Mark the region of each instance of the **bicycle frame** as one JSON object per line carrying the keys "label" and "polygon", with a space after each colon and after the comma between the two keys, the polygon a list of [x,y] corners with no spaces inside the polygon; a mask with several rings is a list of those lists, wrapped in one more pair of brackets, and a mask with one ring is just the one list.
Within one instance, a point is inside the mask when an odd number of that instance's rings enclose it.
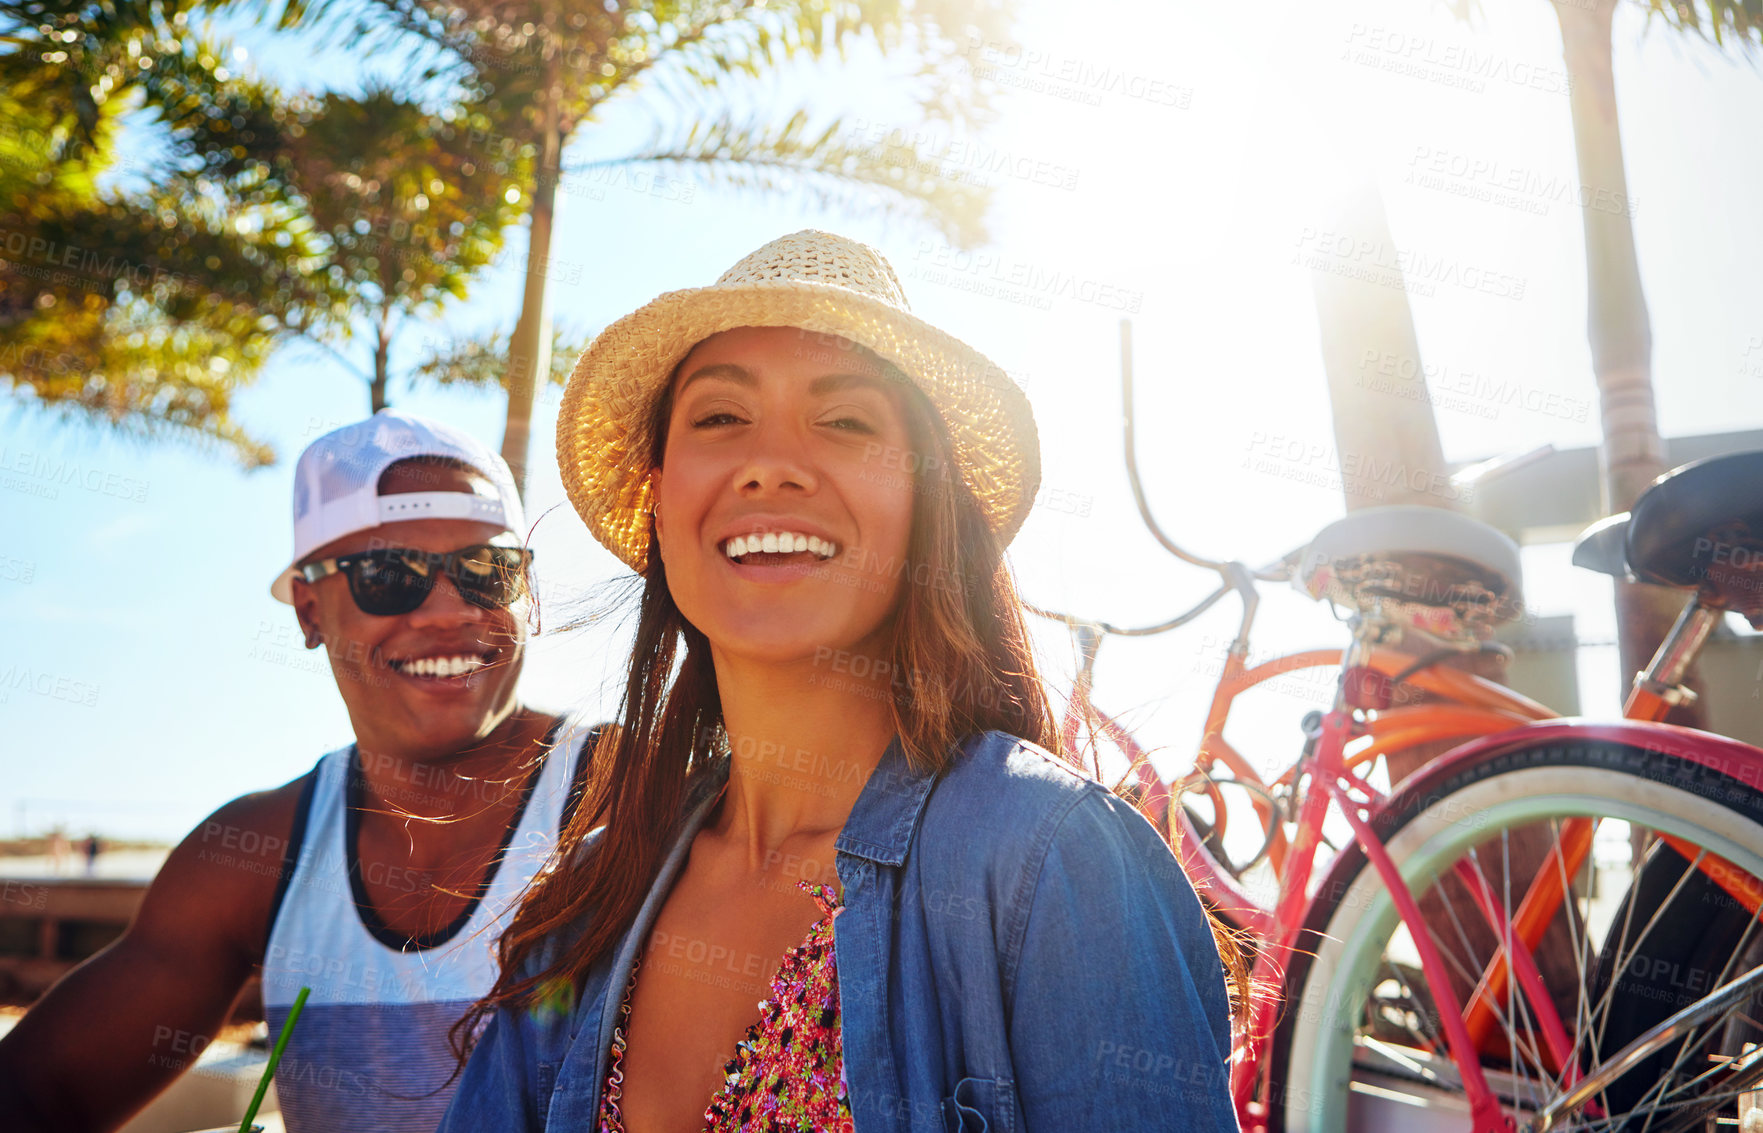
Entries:
{"label": "bicycle frame", "polygon": [[[1370,741],[1343,761],[1348,771],[1373,762],[1377,757],[1425,743],[1483,735],[1558,715],[1545,706],[1497,684],[1460,670],[1432,668],[1413,674],[1407,682],[1451,702],[1385,710],[1353,737]],[[1230,651],[1210,706],[1196,766],[1196,774],[1208,773],[1216,761],[1222,763],[1238,778],[1259,787],[1291,786],[1299,768],[1297,763],[1269,785],[1223,735],[1233,704],[1240,695],[1271,680],[1302,670],[1342,666],[1341,651],[1314,650],[1276,658],[1247,668],[1245,652]],[[1183,860],[1196,884],[1208,890],[1223,914],[1243,927],[1265,934],[1271,927],[1269,906],[1252,898],[1205,850],[1197,835],[1184,821],[1181,842]],[[1388,679],[1410,667],[1415,658],[1393,649],[1372,646],[1360,660]],[[1270,854],[1276,872],[1283,872],[1286,858],[1285,835],[1276,829]],[[1264,823],[1270,817],[1264,804],[1256,802],[1256,810]],[[1224,808],[1218,807],[1218,832],[1225,830]],[[1119,741],[1120,727],[1109,720],[1111,737]]]}
{"label": "bicycle frame", "polygon": [[[1503,947],[1495,952],[1465,1010],[1407,885],[1375,832],[1388,802],[1364,777],[1377,758],[1444,741],[1465,741],[1428,765],[1435,773],[1509,749],[1570,739],[1614,741],[1716,769],[1739,782],[1763,789],[1763,751],[1722,737],[1661,723],[1671,706],[1687,698],[1683,673],[1723,613],[1692,599],[1645,672],[1637,677],[1619,724],[1567,723],[1548,707],[1465,672],[1431,667],[1382,644],[1379,632],[1359,633],[1348,651],[1313,650],[1249,665],[1249,632],[1259,601],[1255,581],[1289,579],[1303,549],[1259,570],[1193,554],[1168,537],[1152,514],[1136,461],[1130,320],[1120,326],[1124,456],[1135,505],[1148,531],[1172,556],[1220,575],[1221,588],[1191,609],[1158,626],[1118,629],[1036,610],[1080,629],[1084,656],[1063,730],[1067,750],[1077,750],[1078,727],[1085,722],[1117,744],[1130,760],[1142,803],[1168,837],[1194,884],[1215,909],[1261,941],[1252,976],[1254,987],[1281,988],[1286,965],[1313,907],[1311,880],[1329,808],[1338,808],[1409,930],[1469,1102],[1475,1133],[1510,1130],[1481,1066],[1480,1047],[1492,1022],[1489,1005],[1516,983],[1539,1024],[1545,1050],[1570,1085],[1579,1080],[1565,1032],[1531,955],[1566,895],[1562,886],[1591,848],[1592,819],[1569,819],[1548,857],[1558,868],[1539,870],[1510,921],[1496,905],[1476,868],[1458,872]],[[1139,636],[1163,632],[1193,620],[1233,589],[1243,603],[1241,627],[1226,656],[1191,775],[1175,787],[1161,781],[1129,731],[1088,704],[1096,648],[1103,633]],[[1311,740],[1297,762],[1269,785],[1222,735],[1234,702],[1243,692],[1290,673],[1337,665],[1343,672],[1330,710],[1305,729]],[[1180,792],[1204,792],[1214,803],[1213,835],[1223,835],[1229,814],[1213,769],[1221,763],[1250,794],[1280,886],[1271,903],[1254,898],[1210,852],[1183,807],[1170,807]],[[1269,1115],[1254,1096],[1269,1072],[1263,1065],[1281,1003],[1273,997],[1255,997],[1249,1029],[1231,1067],[1233,1099],[1245,1131],[1264,1129]],[[1755,914],[1763,904],[1763,882],[1710,855],[1697,854],[1705,873]],[[1422,688],[1438,700],[1409,707],[1389,707],[1379,697],[1348,693],[1350,681],[1367,677]],[[1538,1114],[1545,1129],[1570,1115],[1610,1079],[1606,1067]],[[1619,1055],[1633,1062],[1644,1054],[1639,1038]],[[1320,883],[1329,885],[1347,864],[1338,857]],[[1673,1032],[1664,1023],[1642,1039]]]}
{"label": "bicycle frame", "polygon": [[[1726,738],[1658,722],[1673,701],[1678,679],[1718,616],[1692,603],[1648,671],[1640,676],[1626,709],[1633,718],[1614,724],[1563,722],[1546,706],[1470,673],[1433,667],[1409,673],[1415,659],[1397,650],[1357,642],[1346,651],[1312,650],[1247,665],[1249,616],[1225,660],[1210,706],[1193,779],[1216,802],[1217,832],[1224,830],[1226,812],[1210,771],[1220,763],[1243,783],[1294,793],[1307,780],[1296,816],[1275,815],[1261,799],[1254,800],[1257,817],[1274,831],[1269,850],[1280,884],[1272,904],[1256,899],[1212,856],[1182,808],[1170,812],[1171,786],[1160,781],[1126,728],[1092,708],[1089,719],[1132,760],[1147,809],[1167,831],[1189,877],[1216,910],[1255,935],[1260,944],[1251,978],[1256,987],[1278,987],[1309,913],[1316,856],[1329,807],[1338,808],[1408,926],[1445,1031],[1448,1052],[1462,1075],[1476,1133],[1510,1129],[1481,1068],[1479,1054],[1495,1022],[1491,1005],[1505,996],[1512,976],[1540,1024],[1549,1057],[1563,1063],[1571,1046],[1531,955],[1565,895],[1552,878],[1573,875],[1591,846],[1591,824],[1570,819],[1554,852],[1563,855],[1563,870],[1542,870],[1510,923],[1487,901],[1478,902],[1492,929],[1504,943],[1466,1005],[1454,990],[1416,902],[1374,830],[1386,798],[1359,774],[1381,756],[1439,740],[1468,740],[1439,758],[1455,762],[1568,738],[1625,743],[1713,768],[1763,790],[1763,751]],[[1269,785],[1222,735],[1232,707],[1241,694],[1283,675],[1325,667],[1357,667],[1431,692],[1443,702],[1385,709],[1368,718],[1350,709],[1340,691],[1315,736],[1314,748]],[[1250,1022],[1232,1069],[1232,1095],[1245,1131],[1263,1128],[1268,1114],[1254,1098],[1265,1077],[1264,1059],[1282,1003],[1273,996],[1252,1003]],[[1702,869],[1753,913],[1763,904],[1763,885],[1711,854]],[[1065,726],[1067,743],[1073,742],[1091,686],[1092,643],[1075,687]],[[1474,896],[1486,883],[1473,874],[1462,878]],[[1288,845],[1281,825],[1291,817],[1296,839]]]}
{"label": "bicycle frame", "polygon": [[[1451,669],[1426,669],[1409,677],[1408,683],[1452,702],[1387,710],[1356,736],[1370,741],[1346,759],[1345,766],[1353,770],[1384,755],[1423,743],[1483,735],[1558,715],[1544,705],[1475,675]],[[1079,674],[1062,732],[1068,750],[1075,749],[1082,720],[1079,705],[1088,706],[1090,725],[1103,733],[1128,758],[1143,793],[1143,801],[1154,822],[1166,830],[1193,882],[1221,914],[1238,926],[1264,936],[1272,930],[1271,903],[1254,898],[1212,857],[1185,816],[1172,820],[1168,810],[1172,792],[1149,765],[1146,755],[1127,729],[1089,703],[1090,676],[1087,663]],[[1235,700],[1248,690],[1297,671],[1341,666],[1343,658],[1339,650],[1313,650],[1271,659],[1251,668],[1246,665],[1246,651],[1232,650],[1227,656],[1210,705],[1194,773],[1203,776],[1221,762],[1237,780],[1265,790],[1291,784],[1297,765],[1269,784],[1222,735]],[[1365,664],[1392,679],[1413,664],[1413,656],[1380,646],[1366,653]],[[1270,856],[1277,872],[1283,868],[1287,850],[1285,836],[1275,823]],[[1214,785],[1204,789],[1215,802],[1219,834],[1226,829],[1225,809]],[[1262,823],[1273,821],[1268,805],[1257,798],[1253,804]]]}
{"label": "bicycle frame", "polygon": [[[1306,798],[1298,820],[1299,840],[1290,872],[1281,887],[1281,897],[1253,973],[1258,986],[1276,986],[1309,911],[1309,884],[1322,817],[1331,803],[1339,807],[1354,829],[1356,840],[1388,889],[1413,940],[1444,1028],[1452,1059],[1462,1075],[1477,1133],[1510,1129],[1481,1071],[1477,1039],[1470,1031],[1468,1013],[1454,991],[1410,892],[1373,831],[1384,799],[1357,799],[1341,780],[1349,775],[1339,754],[1350,731],[1350,717],[1331,713],[1308,769],[1316,786]],[[1440,757],[1439,773],[1495,755],[1571,740],[1596,740],[1632,746],[1714,769],[1745,784],[1763,788],[1763,750],[1721,736],[1655,721],[1626,721],[1605,724],[1555,720],[1537,722],[1471,741]],[[1261,1064],[1282,1004],[1266,996],[1254,1004],[1247,1035],[1233,1067],[1233,1093],[1245,1131],[1263,1126],[1267,1114],[1251,1100],[1264,1072]],[[1525,941],[1517,929],[1490,917],[1490,925],[1510,946],[1519,970],[1519,988],[1546,1031],[1562,1035],[1561,1023],[1547,994],[1532,994],[1539,985],[1529,956],[1537,941]],[[1719,858],[1711,875],[1755,914],[1763,889],[1735,869],[1719,871]]]}

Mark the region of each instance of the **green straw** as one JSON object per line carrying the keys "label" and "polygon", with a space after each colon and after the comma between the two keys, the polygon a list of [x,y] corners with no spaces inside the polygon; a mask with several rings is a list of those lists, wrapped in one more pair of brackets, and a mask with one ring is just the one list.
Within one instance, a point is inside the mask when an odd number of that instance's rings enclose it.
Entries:
{"label": "green straw", "polygon": [[252,1123],[261,1105],[275,1070],[310,991],[310,987],[301,987],[271,1053],[253,1098],[239,1128],[239,1133],[251,1133]]}

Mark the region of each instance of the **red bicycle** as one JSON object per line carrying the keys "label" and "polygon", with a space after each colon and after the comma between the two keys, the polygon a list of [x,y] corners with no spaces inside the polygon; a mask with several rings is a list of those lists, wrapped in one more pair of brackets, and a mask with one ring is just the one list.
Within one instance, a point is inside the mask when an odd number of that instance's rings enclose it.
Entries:
{"label": "red bicycle", "polygon": [[[1233,1062],[1232,1088],[1244,1130],[1648,1130],[1763,1129],[1763,956],[1763,750],[1659,720],[1686,695],[1684,672],[1727,610],[1763,629],[1763,452],[1713,458],[1663,476],[1628,513],[1594,526],[1575,549],[1575,564],[1693,592],[1674,630],[1636,682],[1620,722],[1563,721],[1545,706],[1442,662],[1493,649],[1492,627],[1518,613],[1518,548],[1493,528],[1438,508],[1377,508],[1348,514],[1302,549],[1260,569],[1194,556],[1169,539],[1151,516],[1133,454],[1131,365],[1123,365],[1127,469],[1142,520],[1171,554],[1220,576],[1220,586],[1191,610],[1156,626],[1124,628],[1030,607],[1075,629],[1082,663],[1063,726],[1074,749],[1086,729],[1131,759],[1136,789],[1208,902],[1253,939],[1255,998]],[[1128,730],[1090,704],[1095,656],[1104,637],[1158,634],[1185,625],[1231,593],[1242,602],[1238,633],[1227,651],[1193,771],[1173,783],[1160,780]],[[1338,666],[1332,703],[1306,717],[1300,755],[1279,778],[1267,783],[1225,737],[1232,703],[1245,691],[1287,673]],[[1247,664],[1260,583],[1287,581],[1349,613],[1350,645]],[[1401,756],[1444,739],[1458,745],[1403,777]]]}

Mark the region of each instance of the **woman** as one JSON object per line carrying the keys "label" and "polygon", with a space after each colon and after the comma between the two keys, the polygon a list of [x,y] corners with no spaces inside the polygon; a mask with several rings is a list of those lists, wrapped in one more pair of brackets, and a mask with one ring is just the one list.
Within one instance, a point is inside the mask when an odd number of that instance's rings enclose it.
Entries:
{"label": "woman", "polygon": [[597,537],[645,580],[620,727],[602,744],[554,870],[537,882],[500,944],[503,978],[459,1030],[490,1016],[442,1128],[698,1133],[702,1130],[1234,1130],[1226,1086],[1229,1026],[1225,979],[1206,915],[1166,844],[1133,808],[1055,756],[1058,734],[1037,677],[1002,550],[1030,510],[1039,480],[1038,440],[1025,396],[978,352],[911,315],[893,271],[873,248],[813,230],[759,248],[710,287],[667,294],[611,326],[584,353],[565,393],[559,421],[559,461],[571,501]]}

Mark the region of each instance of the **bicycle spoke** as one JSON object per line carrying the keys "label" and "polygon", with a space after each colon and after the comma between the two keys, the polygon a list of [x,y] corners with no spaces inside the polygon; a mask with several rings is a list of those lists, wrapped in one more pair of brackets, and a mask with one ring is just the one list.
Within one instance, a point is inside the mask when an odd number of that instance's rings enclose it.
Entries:
{"label": "bicycle spoke", "polygon": [[[1429,892],[1436,894],[1451,921],[1468,959],[1467,964],[1458,957],[1456,950],[1429,930],[1429,934],[1442,955],[1453,967],[1466,986],[1473,988],[1486,966],[1478,958],[1451,897],[1443,888],[1438,878],[1429,888]],[[1502,1027],[1510,1047],[1515,1054],[1521,1050],[1521,1044],[1516,1040],[1515,1028],[1499,1004],[1491,1004],[1490,1008],[1495,1019]],[[1438,1050],[1446,1050],[1441,1041]]]}
{"label": "bicycle spoke", "polygon": [[[1615,975],[1612,988],[1628,966],[1665,911],[1672,903],[1706,852],[1704,850],[1684,873],[1680,875],[1671,890],[1650,917],[1626,955],[1619,952],[1616,963],[1612,970]],[[1613,994],[1606,996],[1606,1004],[1613,1003]],[[1608,1008],[1606,1008],[1604,1023],[1608,1023]],[[1604,1033],[1600,1030],[1600,1041]],[[1629,908],[1632,912],[1632,901]],[[1618,937],[1619,945],[1622,938]]]}
{"label": "bicycle spoke", "polygon": [[[1693,1032],[1681,1040],[1668,1070],[1658,1078],[1662,1088],[1670,1083],[1685,1060],[1700,1044],[1695,1041],[1695,1036]],[[1677,893],[1687,881],[1690,875],[1697,870],[1707,852],[1703,849],[1687,867],[1668,897],[1661,905],[1659,915],[1663,913]],[[1648,1133],[1658,1110],[1656,1105],[1654,1110],[1649,1113],[1640,1133]],[[1612,981],[1613,986],[1619,980],[1622,969],[1618,968],[1617,979]],[[1662,1091],[1661,1102],[1666,1095]]]}
{"label": "bicycle spoke", "polygon": [[[1636,903],[1626,900],[1621,924],[1608,931],[1608,942],[1617,948],[1616,962],[1601,996],[1592,996],[1591,962],[1597,953],[1586,908],[1592,897],[1571,883],[1560,853],[1548,853],[1560,884],[1574,979],[1572,1042],[1567,1058],[1552,1072],[1537,1013],[1541,1008],[1509,977],[1502,1000],[1488,1005],[1508,1047],[1511,1081],[1500,1090],[1522,1109],[1560,1092],[1593,1038],[1607,1027],[1624,973],[1646,947],[1660,925],[1675,914],[1675,903],[1708,854],[1704,849],[1672,880],[1666,896],[1634,932]],[[1740,1093],[1728,1069],[1721,1064],[1686,1078],[1682,1073],[1686,1061],[1708,1045],[1709,1036],[1735,1018],[1747,1018],[1737,1006],[1676,1044],[1672,1063],[1642,1093],[1640,1103],[1611,1114],[1608,1093],[1597,1095],[1602,1114],[1575,1127],[1587,1129],[1616,1129],[1645,1112],[1639,1133],[1664,1133],[1681,1118],[1691,1121]],[[1508,829],[1499,832],[1500,876],[1498,890],[1489,879],[1480,845],[1466,848],[1464,864],[1503,908],[1478,910],[1479,923],[1488,921],[1496,953],[1484,959],[1473,942],[1443,873],[1425,889],[1453,927],[1447,934],[1427,928],[1442,959],[1466,987],[1474,988],[1496,958],[1524,946],[1516,935],[1513,912],[1515,882],[1512,859],[1515,845]],[[1388,988],[1367,1004],[1365,1048],[1377,1057],[1434,1086],[1461,1091],[1461,1081],[1446,1081],[1432,1068],[1374,1036],[1393,1026],[1406,1033],[1417,1049],[1444,1056],[1450,1048],[1433,1016],[1440,1005],[1423,993],[1425,975],[1385,953],[1373,985]],[[1723,986],[1763,919],[1763,914],[1751,917],[1711,987]],[[1560,820],[1549,819],[1550,846],[1559,845]],[[1632,884],[1639,878],[1644,851],[1626,872]],[[1746,1078],[1763,1078],[1763,1058],[1755,1072]]]}
{"label": "bicycle spoke", "polygon": [[[1763,1076],[1763,1049],[1744,1055],[1735,1057],[1725,1062],[1715,1061],[1714,1065],[1676,1088],[1661,1094],[1661,1100],[1694,1088],[1702,1082],[1725,1070],[1731,1077],[1741,1077],[1744,1073],[1756,1068],[1753,1078]],[[1722,1016],[1708,1025],[1710,1035],[1734,1014],[1740,1013],[1736,1004]],[[1669,1073],[1662,1075],[1660,1080],[1662,1084],[1670,1083],[1684,1056],[1680,1055]],[[1710,1059],[1718,1059],[1724,1056],[1709,1054]]]}
{"label": "bicycle spoke", "polygon": [[[1430,1019],[1427,1009],[1429,1005],[1421,1002],[1416,992],[1414,983],[1395,963],[1386,956],[1382,965],[1387,974],[1384,978],[1396,983],[1402,1001],[1408,1005],[1406,1010],[1400,1010],[1402,1026],[1409,1031],[1421,1049],[1436,1050],[1441,1048],[1441,1036],[1430,1027]],[[1427,1025],[1426,1033],[1405,1021],[1409,1015]],[[1379,1009],[1379,1004],[1375,1003],[1369,1007],[1374,1011]],[[1374,1031],[1377,1020],[1370,1021]]]}
{"label": "bicycle spoke", "polygon": [[[1590,956],[1590,928],[1578,914],[1578,905],[1565,871],[1563,856],[1554,849],[1560,846],[1561,827],[1559,818],[1550,818],[1551,851],[1548,857],[1553,864],[1564,894],[1568,895],[1565,905],[1567,910],[1566,922],[1573,954],[1578,993],[1575,999],[1575,1014],[1573,1024],[1573,1042],[1562,1070],[1562,1076],[1556,1080],[1557,1089],[1564,1084],[1569,1068],[1577,1065],[1581,1043],[1590,1030],[1589,987],[1587,981],[1587,961]],[[1594,840],[1597,828],[1594,822],[1593,833]]]}
{"label": "bicycle spoke", "polygon": [[[1304,1085],[1310,1112],[1284,1101],[1287,1121],[1333,1133],[1356,1128],[1359,1116],[1402,1128],[1411,1118],[1386,1104],[1437,1105],[1440,1090],[1473,1107],[1493,1103],[1523,1126],[1545,1118],[1549,1129],[1620,1133],[1702,1133],[1734,1118],[1739,1094],[1763,1091],[1763,1054],[1745,1044],[1763,1041],[1763,1012],[1750,997],[1763,982],[1730,988],[1763,958],[1763,916],[1751,895],[1763,873],[1763,793],[1751,787],[1719,789],[1692,767],[1655,769],[1640,749],[1571,745],[1437,771],[1393,793],[1378,832],[1422,908],[1414,923],[1395,915],[1369,862],[1352,864],[1324,922],[1305,992],[1315,986],[1348,1012],[1292,1025],[1276,1047],[1286,1074],[1274,1086]],[[1442,1013],[1442,1000],[1456,1000],[1471,1033],[1469,1050],[1451,1046],[1458,1022]],[[1492,1092],[1470,1100],[1468,1083],[1479,1080]],[[1345,1070],[1355,1086],[1352,1096],[1337,1092]]]}
{"label": "bicycle spoke", "polygon": [[[1519,1003],[1515,965],[1513,959],[1514,949],[1519,946],[1512,929],[1511,841],[1509,829],[1501,829],[1502,905],[1499,911],[1502,922],[1499,934],[1506,959],[1507,977],[1505,984],[1508,1016],[1517,1022]],[[1509,1042],[1511,1049],[1511,1063],[1523,1078],[1527,1096],[1535,1096],[1530,1089],[1530,1075],[1524,1064],[1523,1052],[1517,1040],[1516,1027],[1513,1027]],[[1531,1050],[1540,1072],[1543,1065],[1535,1027],[1526,1019],[1527,1028],[1530,1032]],[[1470,858],[1478,875],[1485,881],[1485,874],[1481,868],[1477,852],[1472,848]]]}
{"label": "bicycle spoke", "polygon": [[[1612,980],[1610,988],[1606,990],[1601,1011],[1597,1020],[1595,1041],[1591,1045],[1592,1051],[1602,1046],[1607,1026],[1610,1008],[1613,1003],[1614,989],[1628,960],[1619,954],[1613,970],[1618,978]],[[1633,902],[1625,902],[1622,926],[1615,939],[1619,942],[1628,939],[1628,931],[1632,921],[1634,907]],[[1609,936],[1607,930],[1604,948],[1609,946]]]}

